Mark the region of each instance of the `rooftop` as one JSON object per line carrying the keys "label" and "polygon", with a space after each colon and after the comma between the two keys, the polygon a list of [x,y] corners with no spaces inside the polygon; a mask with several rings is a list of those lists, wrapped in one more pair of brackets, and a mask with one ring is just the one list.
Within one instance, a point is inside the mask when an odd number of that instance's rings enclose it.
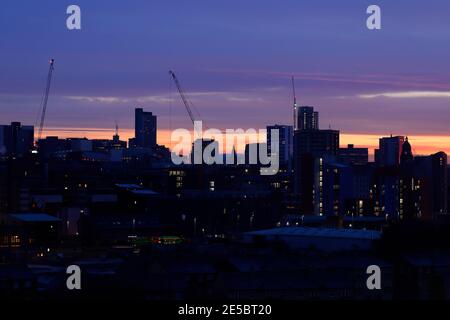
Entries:
{"label": "rooftop", "polygon": [[135,184],[117,184],[115,185],[119,188],[128,189],[142,189],[142,186]]}
{"label": "rooftop", "polygon": [[247,235],[251,235],[255,236],[259,235],[264,236],[285,236],[312,237],[335,238],[362,239],[371,239],[369,240],[378,239],[381,237],[381,232],[369,230],[351,229],[344,229],[322,228],[300,227],[282,227],[280,228],[268,229],[249,232],[245,233]]}
{"label": "rooftop", "polygon": [[144,189],[140,190],[131,190],[131,193],[138,195],[158,195],[158,193],[152,190],[148,189]]}
{"label": "rooftop", "polygon": [[61,220],[51,215],[40,213],[23,213],[21,214],[10,214],[9,216],[14,219],[17,220],[25,222],[58,222]]}

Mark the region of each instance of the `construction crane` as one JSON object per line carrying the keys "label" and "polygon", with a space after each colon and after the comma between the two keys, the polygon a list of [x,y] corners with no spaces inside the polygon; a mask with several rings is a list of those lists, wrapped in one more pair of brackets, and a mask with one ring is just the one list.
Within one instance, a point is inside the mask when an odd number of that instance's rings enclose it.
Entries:
{"label": "construction crane", "polygon": [[54,59],[50,59],[49,62],[49,69],[47,77],[45,90],[43,96],[41,106],[41,114],[39,126],[38,137],[38,141],[42,138],[42,134],[43,130],[46,111],[49,93],[50,91],[52,76],[54,68]]}
{"label": "construction crane", "polygon": [[[193,124],[195,129],[195,123],[196,119],[191,109],[195,109],[195,107],[192,103],[187,97],[183,89],[182,88],[180,83],[178,79],[173,71],[169,71],[170,76],[171,76],[174,81],[181,98],[184,105]],[[200,120],[202,119],[197,119]]]}

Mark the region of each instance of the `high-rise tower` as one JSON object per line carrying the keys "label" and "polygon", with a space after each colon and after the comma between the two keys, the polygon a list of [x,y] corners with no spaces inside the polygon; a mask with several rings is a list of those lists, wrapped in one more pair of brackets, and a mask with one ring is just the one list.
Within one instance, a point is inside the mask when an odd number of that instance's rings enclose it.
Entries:
{"label": "high-rise tower", "polygon": [[157,135],[157,117],[150,112],[144,112],[142,108],[135,108],[135,145],[139,147],[146,148],[152,148],[156,147]]}

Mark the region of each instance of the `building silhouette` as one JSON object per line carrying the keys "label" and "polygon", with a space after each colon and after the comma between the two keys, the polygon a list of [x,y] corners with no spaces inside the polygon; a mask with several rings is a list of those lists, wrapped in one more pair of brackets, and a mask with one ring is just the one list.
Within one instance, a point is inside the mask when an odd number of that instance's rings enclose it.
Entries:
{"label": "building silhouette", "polygon": [[319,113],[316,111],[314,111],[314,108],[310,106],[301,106],[299,107],[294,109],[295,114],[294,117],[296,123],[294,123],[295,130],[319,130]]}
{"label": "building silhouette", "polygon": [[135,147],[146,148],[154,149],[156,147],[157,135],[157,117],[150,112],[146,112],[141,108],[135,108],[135,134],[134,145]]}
{"label": "building silhouette", "polygon": [[391,136],[389,137],[384,137],[379,139],[379,149],[375,149],[375,161],[378,166],[386,167],[391,166],[398,166],[400,163],[400,159],[402,150],[402,146],[405,140],[404,136]]}
{"label": "building silhouette", "polygon": [[326,130],[297,130],[294,134],[294,149],[297,156],[307,154],[313,155],[315,157],[320,157],[324,155],[332,155],[337,156],[339,149],[339,130],[334,130],[328,129]]}
{"label": "building silhouette", "polygon": [[337,157],[339,150],[339,131],[330,129],[326,130],[320,130],[318,124],[319,114],[311,107],[302,107],[298,109],[297,124],[298,130],[294,131],[293,163],[294,171],[294,192],[299,200],[300,212],[307,214],[317,213],[318,211],[316,206],[318,202],[320,207],[321,199],[320,191],[324,185],[321,186],[316,176],[323,168],[324,157]]}
{"label": "building silhouette", "polygon": [[[395,294],[416,296],[432,281],[442,289],[449,274],[448,254],[441,265],[441,252],[434,254],[436,246],[448,244],[448,177],[447,154],[440,152],[425,156],[414,155],[408,138],[392,137],[380,139],[379,165],[368,161],[367,148],[339,148],[339,131],[314,129],[293,130],[291,126],[276,125],[266,127],[280,131],[280,163],[290,153],[289,143],[294,149],[294,168],[271,176],[262,175],[258,156],[251,163],[249,155],[268,151],[266,143],[247,144],[245,154],[246,162],[239,165],[174,165],[170,159],[170,151],[162,146],[127,148],[117,133],[111,140],[47,137],[38,142],[38,152],[22,157],[0,156],[0,240],[3,281],[10,289],[26,287],[10,280],[10,274],[17,270],[16,262],[26,258],[37,262],[33,275],[48,284],[49,273],[40,271],[41,265],[49,265],[49,270],[60,270],[60,265],[73,263],[72,256],[63,255],[76,244],[88,250],[77,253],[76,261],[88,261],[92,268],[99,266],[107,275],[91,286],[94,295],[105,292],[114,296],[138,292],[147,298],[175,297],[223,297],[224,287],[229,297],[285,298],[290,297],[361,298],[361,292],[352,290],[367,280],[366,266],[373,263],[380,264],[374,257],[387,257],[396,273]],[[23,139],[12,138],[23,126],[2,126],[1,142],[8,140],[8,150],[18,150]],[[217,153],[219,141],[201,139],[194,142],[202,156],[204,151],[213,158],[221,159],[226,156]],[[63,293],[53,285],[61,279],[59,271],[55,271],[52,283],[38,289],[52,297]],[[411,290],[410,284],[414,276],[424,283]],[[292,290],[292,281],[298,273],[307,275],[295,283]],[[119,254],[118,247],[133,248],[133,255],[128,251]],[[444,276],[430,274],[429,270],[445,270]],[[389,287],[380,294],[391,296],[393,291]],[[422,256],[423,248],[431,248],[429,256]],[[390,276],[383,265],[383,280]],[[293,193],[291,185],[294,179],[298,187]],[[100,258],[92,259],[92,252],[98,252]],[[291,267],[300,257],[303,263]],[[367,298],[375,293],[363,290]],[[403,259],[404,253],[411,254],[407,261]],[[269,133],[267,140],[269,146],[273,138]],[[64,279],[57,288],[65,288]],[[233,148],[233,159],[239,157]],[[123,293],[126,284],[130,291]],[[53,259],[61,252],[61,259]]]}
{"label": "building silhouette", "polygon": [[447,155],[443,152],[439,152],[428,156],[416,156],[414,159],[414,172],[415,184],[420,192],[420,197],[418,197],[416,218],[420,218],[428,220],[434,219],[441,215],[448,214],[447,191],[448,180],[447,159]]}
{"label": "building silhouette", "polygon": [[339,162],[343,164],[350,165],[366,165],[368,162],[368,148],[355,148],[353,144],[348,144],[347,148],[340,148],[339,151]]}
{"label": "building silhouette", "polygon": [[413,159],[412,149],[407,137],[406,137],[404,142],[402,145],[402,150],[400,158],[400,164],[405,164],[412,161]]}
{"label": "building silhouette", "polygon": [[0,153],[5,153],[9,155],[15,156],[19,156],[27,154],[33,148],[34,142],[34,126],[25,126],[18,122],[13,122],[9,125],[0,125]]}
{"label": "building silhouette", "polygon": [[293,149],[293,127],[286,125],[275,125],[271,126],[267,126],[267,142],[268,154],[272,156],[272,148],[271,150],[272,142],[272,130],[278,130],[279,146],[279,163],[281,168],[291,169],[292,165]]}

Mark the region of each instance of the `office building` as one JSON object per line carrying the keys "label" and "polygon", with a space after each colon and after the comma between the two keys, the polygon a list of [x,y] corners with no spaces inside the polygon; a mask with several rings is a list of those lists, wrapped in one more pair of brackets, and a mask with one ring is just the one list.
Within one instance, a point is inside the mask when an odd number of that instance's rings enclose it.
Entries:
{"label": "office building", "polygon": [[447,160],[447,154],[443,152],[439,152],[428,156],[416,156],[414,159],[414,175],[417,187],[420,191],[420,196],[417,205],[418,211],[417,216],[425,220],[433,219],[440,215],[446,214],[448,213],[447,192],[448,179]]}
{"label": "office building", "polygon": [[18,156],[24,155],[31,151],[33,147],[34,143],[34,126],[24,126],[19,122],[13,122],[9,125],[0,125],[0,153],[4,153],[9,155]]}
{"label": "office building", "polygon": [[319,128],[319,113],[315,111],[313,107],[309,106],[302,106],[294,108],[294,112],[295,112],[294,116],[296,123],[294,124],[295,128],[295,130],[318,130]]}
{"label": "office building", "polygon": [[285,125],[275,125],[271,126],[267,126],[267,142],[268,154],[272,156],[272,130],[278,130],[279,146],[279,161],[280,167],[284,168],[291,169],[292,160],[293,154],[293,127]]}
{"label": "office building", "polygon": [[135,108],[135,137],[134,146],[142,148],[150,148],[152,149],[156,147],[157,139],[157,117],[150,112],[146,112],[141,108]]}
{"label": "office building", "polygon": [[126,141],[124,141],[120,140],[120,137],[116,129],[116,132],[112,140],[106,139],[96,139],[92,140],[93,148],[94,151],[104,151],[119,150],[124,149],[128,146],[127,145]]}
{"label": "office building", "polygon": [[320,199],[317,199],[316,189],[317,181],[314,174],[323,169],[317,163],[324,160],[322,158],[336,158],[339,151],[339,130],[319,130],[318,125],[318,112],[316,115],[312,107],[298,109],[301,116],[302,124],[298,126],[300,129],[294,131],[294,154],[293,158],[294,176],[294,193],[297,195],[300,202],[300,212],[304,214],[309,214],[320,213],[315,204],[320,203]]}
{"label": "office building", "polygon": [[44,157],[56,156],[56,155],[65,153],[69,151],[70,147],[68,141],[65,139],[61,139],[57,136],[47,136],[47,137],[43,139],[39,139],[37,145],[39,154]]}
{"label": "office building", "polygon": [[339,130],[297,130],[294,134],[294,152],[298,155],[304,154],[308,154],[312,155],[316,157],[320,157],[324,155],[332,155],[337,156],[339,149]]}
{"label": "office building", "polygon": [[339,151],[339,156],[338,158],[340,163],[347,165],[366,165],[368,162],[368,148],[355,148],[353,144],[348,144],[347,148],[340,148]]}
{"label": "office building", "polygon": [[406,139],[402,136],[391,136],[389,137],[384,137],[379,139],[379,149],[375,149],[375,161],[378,166],[386,167],[393,166],[398,166],[400,163],[400,159],[402,150],[402,146]]}

